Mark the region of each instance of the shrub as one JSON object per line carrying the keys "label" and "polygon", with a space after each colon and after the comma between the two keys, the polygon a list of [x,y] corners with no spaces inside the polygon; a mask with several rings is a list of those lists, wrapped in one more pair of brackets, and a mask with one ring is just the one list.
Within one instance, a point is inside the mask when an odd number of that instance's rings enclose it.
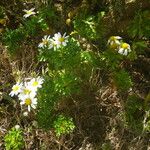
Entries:
{"label": "shrub", "polygon": [[5,146],[6,150],[21,150],[24,146],[23,132],[22,131],[20,128],[16,128],[14,127],[12,128],[11,128],[7,134],[6,134],[4,138]]}
{"label": "shrub", "polygon": [[54,127],[56,134],[56,136],[60,137],[60,136],[64,134],[68,134],[72,132],[74,130],[75,126],[72,120],[72,118],[68,118],[62,115],[59,115],[55,121],[54,122]]}

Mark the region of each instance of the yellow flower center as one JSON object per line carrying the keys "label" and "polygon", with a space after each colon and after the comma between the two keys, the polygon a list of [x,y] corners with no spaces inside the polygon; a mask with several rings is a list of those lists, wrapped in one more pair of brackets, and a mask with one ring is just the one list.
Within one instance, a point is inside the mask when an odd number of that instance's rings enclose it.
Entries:
{"label": "yellow flower center", "polygon": [[32,102],[30,98],[26,98],[28,99],[25,99],[25,104],[27,105],[31,105]]}
{"label": "yellow flower center", "polygon": [[45,39],[41,42],[45,45],[49,44],[48,43],[48,40],[46,39]]}
{"label": "yellow flower center", "polygon": [[30,11],[27,11],[26,14],[32,14],[34,12]]}
{"label": "yellow flower center", "polygon": [[36,82],[35,80],[32,84],[32,86],[37,86],[38,84],[37,80]]}
{"label": "yellow flower center", "polygon": [[25,94],[30,94],[31,92],[32,91],[28,89],[24,89],[23,92]]}
{"label": "yellow flower center", "polygon": [[66,40],[62,37],[58,39],[60,42],[64,42]]}
{"label": "yellow flower center", "polygon": [[130,48],[129,47],[129,45],[127,43],[123,43],[121,47],[124,49]]}
{"label": "yellow flower center", "polygon": [[19,86],[15,86],[14,88],[13,86],[13,91],[18,91],[19,90]]}

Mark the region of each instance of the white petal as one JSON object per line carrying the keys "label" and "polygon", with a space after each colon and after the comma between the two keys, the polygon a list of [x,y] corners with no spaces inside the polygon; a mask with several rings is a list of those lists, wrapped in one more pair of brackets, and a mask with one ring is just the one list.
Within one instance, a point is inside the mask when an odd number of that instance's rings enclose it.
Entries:
{"label": "white petal", "polygon": [[22,11],[27,12],[29,11],[25,9]]}
{"label": "white petal", "polygon": [[9,94],[12,98],[15,94],[13,91],[9,93]]}
{"label": "white petal", "polygon": [[53,48],[53,45],[51,44],[50,43],[48,48],[50,49]]}
{"label": "white petal", "polygon": [[41,43],[37,46],[40,48],[42,48],[44,46],[43,43]]}
{"label": "white petal", "polygon": [[119,36],[115,36],[117,40],[118,39],[119,40],[123,38]]}
{"label": "white petal", "polygon": [[28,11],[34,11],[35,9],[36,8],[32,8]]}
{"label": "white petal", "polygon": [[67,45],[66,42],[63,42],[62,45],[65,46]]}
{"label": "white petal", "polygon": [[125,49],[123,55],[127,56],[128,52],[127,49]]}
{"label": "white petal", "polygon": [[31,109],[31,106],[29,104],[28,106],[28,110],[30,113]]}
{"label": "white petal", "polygon": [[120,42],[117,40],[114,42],[119,45],[120,45]]}
{"label": "white petal", "polygon": [[59,31],[58,33],[59,37],[61,37],[61,33]]}
{"label": "white petal", "polygon": [[30,14],[26,14],[22,17],[27,18],[31,15]]}
{"label": "white petal", "polygon": [[112,41],[108,40],[107,44],[111,44],[109,43]]}
{"label": "white petal", "polygon": [[22,101],[21,100],[20,105],[23,105],[24,103],[24,101]]}
{"label": "white petal", "polygon": [[62,35],[65,36],[66,36],[66,32]]}
{"label": "white petal", "polygon": [[128,52],[131,52],[131,49],[129,45]]}
{"label": "white petal", "polygon": [[118,51],[118,53],[123,54],[124,49],[122,48],[121,47]]}
{"label": "white petal", "polygon": [[31,107],[34,109],[36,109],[36,106],[32,104]]}

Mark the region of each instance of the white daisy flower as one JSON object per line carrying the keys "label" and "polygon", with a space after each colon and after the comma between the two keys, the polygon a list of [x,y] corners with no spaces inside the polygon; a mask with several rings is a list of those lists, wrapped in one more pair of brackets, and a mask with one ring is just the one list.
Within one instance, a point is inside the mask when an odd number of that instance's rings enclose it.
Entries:
{"label": "white daisy flower", "polygon": [[54,46],[51,44],[51,41],[50,36],[46,35],[45,35],[42,40],[42,42],[37,46],[40,48],[49,47],[50,49]]}
{"label": "white daisy flower", "polygon": [[21,92],[23,84],[19,82],[17,82],[12,88],[12,90],[9,95],[12,97],[15,95],[17,95]]}
{"label": "white daisy flower", "polygon": [[129,44],[125,43],[122,43],[119,47],[118,53],[123,55],[127,56],[130,51],[131,53],[131,48]]}
{"label": "white daisy flower", "polygon": [[34,12],[35,8],[32,8],[29,10],[24,9],[26,10],[23,10],[26,14],[22,17],[27,18],[32,15],[33,15],[37,14]]}
{"label": "white daisy flower", "polygon": [[119,36],[111,36],[108,41],[107,43],[110,47],[111,48],[115,49],[121,44],[120,41],[122,38]]}
{"label": "white daisy flower", "polygon": [[18,96],[19,100],[23,100],[25,96],[29,96],[34,97],[36,96],[36,90],[32,89],[29,84],[29,82],[25,82],[24,85],[21,90],[20,94]]}
{"label": "white daisy flower", "polygon": [[33,97],[29,95],[25,95],[23,99],[21,100],[20,104],[22,105],[26,105],[28,108],[29,113],[31,111],[31,107],[34,109],[36,109],[37,102],[37,98]]}
{"label": "white daisy flower", "polygon": [[28,83],[28,84],[31,90],[36,91],[37,91],[38,88],[41,88],[44,81],[44,79],[39,76],[40,77],[34,78]]}
{"label": "white daisy flower", "polygon": [[64,46],[66,46],[68,41],[68,37],[70,36],[66,36],[66,33],[63,34],[63,37],[59,31],[58,33],[54,34],[53,41],[53,45],[57,47],[58,48],[63,45]]}

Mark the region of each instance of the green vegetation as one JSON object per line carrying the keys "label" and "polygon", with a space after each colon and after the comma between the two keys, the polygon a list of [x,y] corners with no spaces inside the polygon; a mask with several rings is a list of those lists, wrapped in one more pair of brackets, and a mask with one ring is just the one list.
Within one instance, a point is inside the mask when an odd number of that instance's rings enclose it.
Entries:
{"label": "green vegetation", "polygon": [[54,121],[54,127],[56,134],[58,137],[64,134],[68,134],[72,132],[74,130],[75,126],[72,120],[72,118],[67,118],[61,115],[59,115],[57,119],[57,120]]}
{"label": "green vegetation", "polygon": [[[16,1],[10,0],[10,4],[3,2],[0,3],[0,101],[0,117],[1,121],[0,126],[0,148],[8,150],[33,149],[51,149],[55,150],[76,149],[82,150],[91,149],[97,150],[102,149],[134,149],[142,150],[142,148],[149,149],[148,144],[150,127],[149,73],[149,51],[150,43],[149,38],[150,32],[150,28],[149,24],[150,20],[149,11],[150,4],[148,0],[137,0],[133,1],[119,0],[114,1],[104,0],[100,1],[96,0],[91,1],[87,0],[71,1],[73,0],[60,1],[48,0],[40,1],[26,0]],[[16,123],[21,124],[21,128],[12,128]]]}
{"label": "green vegetation", "polygon": [[13,128],[9,130],[9,132],[5,135],[4,139],[5,143],[5,146],[6,150],[19,150],[23,148],[24,144],[23,135],[22,136],[23,133],[21,129],[20,128],[18,129],[14,127]]}

